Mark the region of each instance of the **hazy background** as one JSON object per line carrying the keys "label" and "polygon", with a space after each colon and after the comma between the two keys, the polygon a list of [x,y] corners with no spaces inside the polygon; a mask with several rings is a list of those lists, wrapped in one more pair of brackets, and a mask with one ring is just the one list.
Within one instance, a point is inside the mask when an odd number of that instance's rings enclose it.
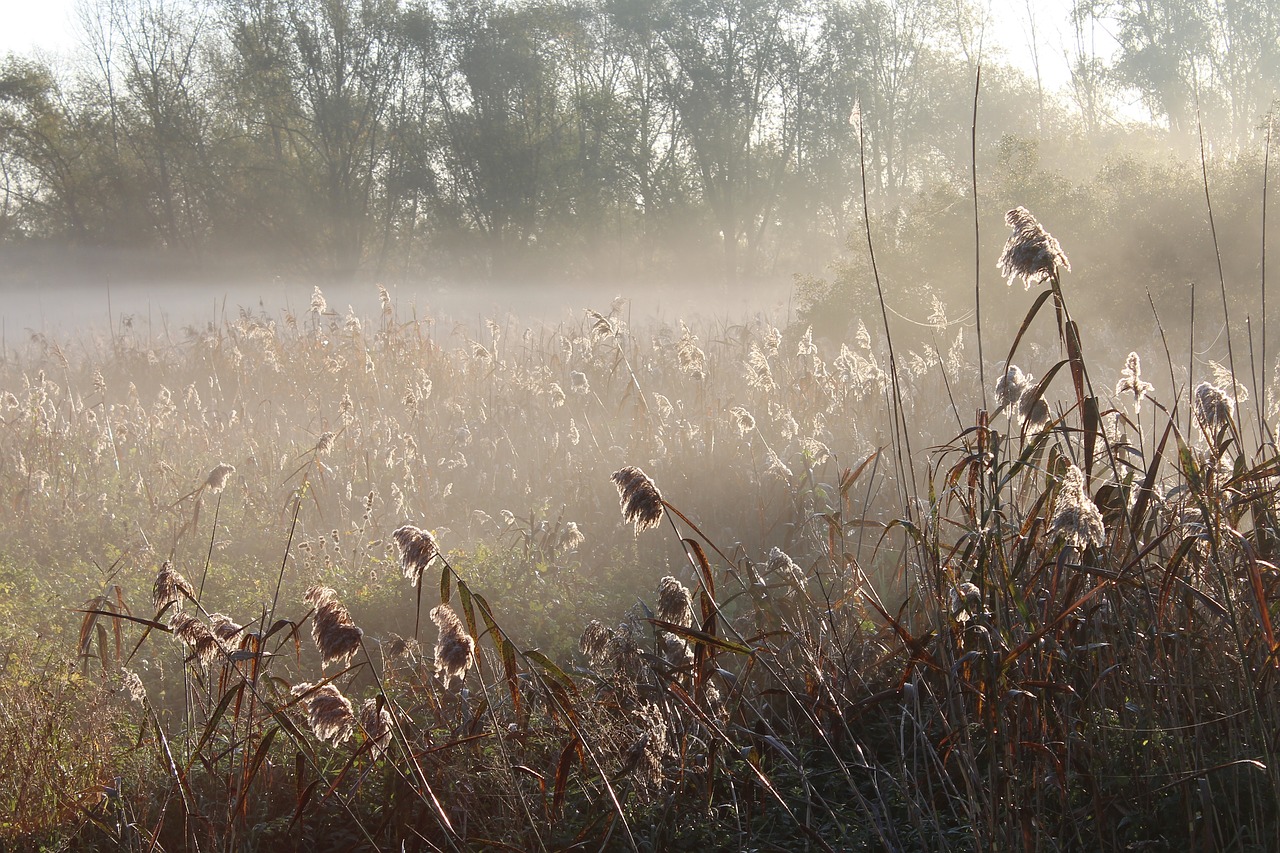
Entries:
{"label": "hazy background", "polygon": [[[939,316],[971,327],[974,276],[990,291],[987,320],[999,327],[1006,293],[993,264],[1004,238],[1003,211],[1025,204],[1060,238],[1074,264],[1079,311],[1099,324],[1155,329],[1146,291],[1174,324],[1190,317],[1189,283],[1218,284],[1200,169],[1199,109],[1231,302],[1255,319],[1261,315],[1262,186],[1267,123],[1280,73],[1280,15],[1274,2],[964,2],[960,0],[615,0],[506,2],[74,0],[5,5],[0,48],[0,308],[6,340],[26,329],[57,330],[129,316],[155,324],[218,321],[229,307],[297,307],[321,283],[331,305],[374,310],[376,281],[394,290],[401,302],[464,319],[505,310],[548,318],[625,293],[639,312],[772,312],[840,337],[869,313],[874,283],[863,227],[863,181],[885,294],[906,329],[937,326]],[[982,65],[976,146],[980,246],[974,247],[971,100]]]}

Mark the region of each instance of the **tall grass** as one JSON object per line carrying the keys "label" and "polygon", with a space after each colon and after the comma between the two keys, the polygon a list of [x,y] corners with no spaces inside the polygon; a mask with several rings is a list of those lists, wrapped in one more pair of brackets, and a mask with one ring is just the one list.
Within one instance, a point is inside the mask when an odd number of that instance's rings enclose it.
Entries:
{"label": "tall grass", "polygon": [[[922,850],[1277,849],[1276,504],[1280,459],[1246,415],[1249,398],[1228,367],[1153,384],[1138,355],[1110,351],[1071,310],[1065,252],[1027,211],[1012,211],[1004,272],[1027,280],[1026,311],[989,388],[940,308],[931,339],[878,341],[860,325],[849,342],[826,341],[777,318],[628,326],[625,302],[543,326],[502,318],[444,329],[383,290],[377,318],[332,311],[317,290],[306,316],[244,312],[173,337],[124,324],[70,352],[38,335],[3,364],[0,497],[25,520],[5,530],[4,575],[33,589],[3,602],[11,637],[36,629],[48,648],[74,649],[73,667],[12,651],[0,680],[0,707],[24,770],[0,775],[15,818],[1,828],[11,841],[139,849],[569,849],[769,848]],[[931,448],[900,463],[890,447]]]}

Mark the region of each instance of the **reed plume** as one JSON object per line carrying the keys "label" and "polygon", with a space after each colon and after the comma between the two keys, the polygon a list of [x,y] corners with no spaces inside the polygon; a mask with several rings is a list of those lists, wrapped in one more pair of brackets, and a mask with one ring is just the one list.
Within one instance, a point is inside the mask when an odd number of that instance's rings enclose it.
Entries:
{"label": "reed plume", "polygon": [[1010,286],[1016,278],[1022,278],[1026,289],[1056,276],[1058,268],[1070,271],[1070,264],[1058,241],[1043,228],[1029,211],[1022,207],[1018,207],[1006,213],[1006,222],[1014,231],[1008,239],[997,264]]}
{"label": "reed plume", "polygon": [[411,525],[404,525],[393,532],[392,536],[399,550],[401,565],[405,577],[411,580],[415,587],[419,584],[422,576],[432,560],[439,555],[438,545],[431,533]]}
{"label": "reed plume", "polygon": [[685,627],[691,626],[693,621],[692,600],[689,590],[679,580],[672,576],[664,576],[660,582],[658,605],[656,616],[660,620]]}
{"label": "reed plume", "polygon": [[1231,421],[1232,405],[1231,400],[1225,391],[1208,382],[1201,382],[1194,391],[1194,409],[1197,421],[1206,432],[1216,432]]}
{"label": "reed plume", "polygon": [[328,683],[317,686],[304,682],[292,687],[292,694],[300,697],[299,702],[307,716],[309,724],[318,739],[329,742],[336,746],[349,738],[355,729],[356,720],[351,703],[333,684]]}
{"label": "reed plume", "polygon": [[1054,513],[1049,526],[1049,535],[1062,537],[1066,545],[1082,551],[1089,544],[1099,548],[1105,540],[1105,526],[1100,512],[1095,504],[1085,493],[1083,472],[1073,463],[1068,462],[1062,485],[1056,499]]}
{"label": "reed plume", "polygon": [[234,474],[236,470],[234,466],[226,463],[220,463],[212,469],[205,482],[205,487],[211,492],[215,494],[222,492],[227,484],[230,475]]}
{"label": "reed plume", "polygon": [[948,596],[948,606],[952,619],[958,623],[963,624],[968,622],[982,611],[982,598],[980,589],[974,584],[970,582],[963,582],[949,589]]}
{"label": "reed plume", "polygon": [[194,600],[196,596],[195,590],[191,585],[180,573],[175,570],[171,561],[164,561],[153,585],[153,604],[157,613],[170,605],[174,605],[177,611],[181,611],[184,603],[184,598]]}
{"label": "reed plume", "polygon": [[634,524],[636,533],[655,527],[660,523],[663,513],[663,507],[661,495],[652,481],[642,470],[634,466],[628,466],[614,473],[611,478],[618,489],[624,520]]}
{"label": "reed plume", "polygon": [[170,620],[170,628],[173,634],[190,649],[193,657],[199,660],[201,665],[208,666],[221,650],[221,645],[209,628],[192,615],[179,612]]}
{"label": "reed plume", "polygon": [[371,745],[370,749],[374,758],[378,757],[385,751],[391,740],[394,722],[390,713],[384,704],[379,702],[375,697],[365,701],[362,705],[359,717],[359,726]]}
{"label": "reed plume", "polygon": [[328,587],[314,586],[307,590],[305,597],[315,608],[312,630],[312,637],[322,656],[322,666],[334,663],[344,666],[348,664],[360,648],[363,631],[354,624],[347,609],[338,599],[334,590]]}
{"label": "reed plume", "polygon": [[464,625],[448,604],[441,604],[432,609],[429,616],[439,629],[439,636],[435,649],[436,673],[441,679],[446,690],[454,679],[463,679],[471,663],[475,648],[474,639],[467,633]]}

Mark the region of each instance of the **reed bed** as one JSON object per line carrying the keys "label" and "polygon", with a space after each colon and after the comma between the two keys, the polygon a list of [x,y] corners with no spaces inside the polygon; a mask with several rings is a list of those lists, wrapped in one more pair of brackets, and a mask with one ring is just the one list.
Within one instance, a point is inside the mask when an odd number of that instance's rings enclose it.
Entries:
{"label": "reed bed", "polygon": [[[1011,210],[1001,274],[1026,282],[1025,318],[987,370],[990,400],[962,333],[944,319],[894,352],[859,323],[845,342],[815,338],[808,325],[760,315],[743,322],[630,322],[625,301],[546,325],[501,318],[444,328],[382,291],[379,317],[332,310],[318,288],[305,315],[244,312],[170,336],[123,323],[74,349],[36,335],[0,369],[0,498],[14,510],[0,555],[12,591],[2,604],[8,655],[0,679],[0,733],[22,759],[0,775],[0,836],[21,847],[58,842],[86,849],[499,849],[1270,850],[1279,848],[1276,683],[1276,494],[1280,481],[1267,382],[1255,401],[1231,368],[1114,351],[1089,336],[1071,315],[1067,252],[1026,209]],[[33,648],[75,650],[41,662]]]}

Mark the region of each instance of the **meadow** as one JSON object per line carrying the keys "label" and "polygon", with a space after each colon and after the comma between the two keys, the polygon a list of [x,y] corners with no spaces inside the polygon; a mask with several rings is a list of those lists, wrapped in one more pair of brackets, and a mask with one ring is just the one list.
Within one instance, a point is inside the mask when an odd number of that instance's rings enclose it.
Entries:
{"label": "meadow", "polygon": [[1171,341],[1140,355],[1104,342],[1101,318],[1074,318],[1066,250],[1019,208],[1000,264],[1021,324],[983,341],[938,303],[927,331],[893,340],[877,305],[840,341],[791,316],[674,320],[634,317],[625,298],[546,323],[507,316],[453,324],[404,304],[383,287],[373,317],[331,305],[317,286],[306,311],[237,310],[201,326],[159,331],[125,320],[68,341],[35,332],[0,364],[0,626],[0,836],[11,849],[296,850],[1276,850],[1280,844],[1276,493],[1280,480],[1264,351],[1232,329],[1210,345]]}

